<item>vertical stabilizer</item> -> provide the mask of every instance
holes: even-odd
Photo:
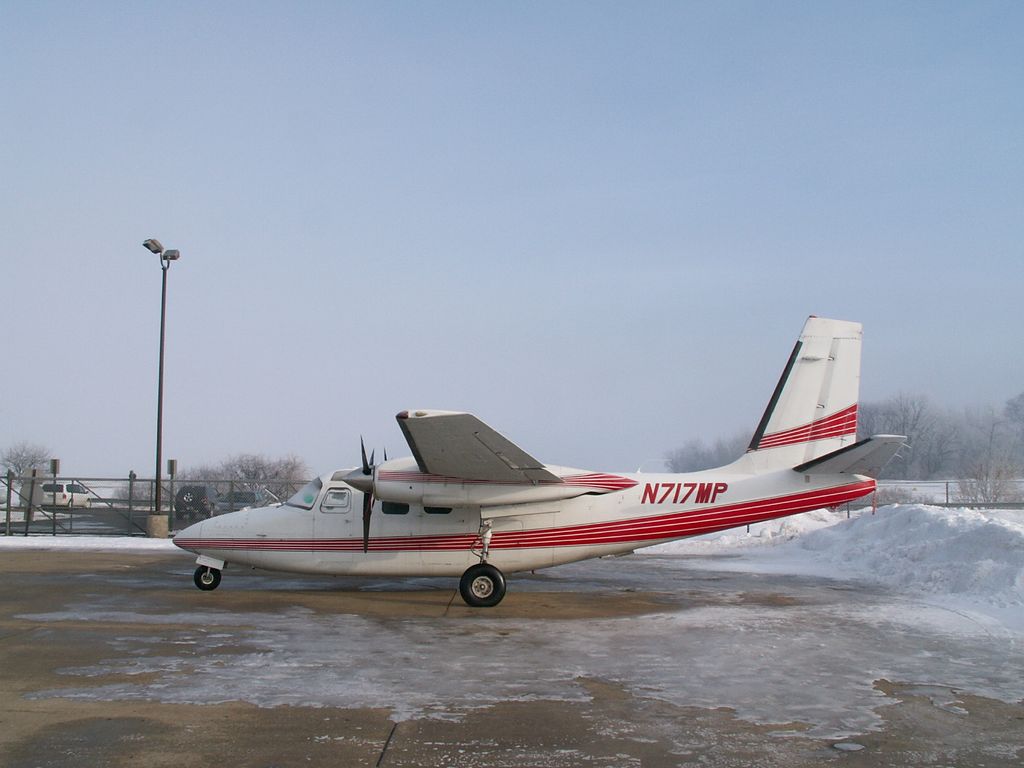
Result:
[[[744,457],[739,461],[753,471],[767,471],[799,465],[851,444],[856,440],[862,330],[860,323],[813,317],[807,321],[791,354]]]

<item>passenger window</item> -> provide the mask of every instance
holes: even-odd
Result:
[[[334,490],[329,490],[325,495],[321,503],[321,511],[327,513],[344,513],[350,508],[351,502],[351,493],[346,489],[336,489]]]
[[[449,514],[452,512],[452,508],[448,507],[439,507],[425,506],[424,510],[426,514]]]
[[[382,504],[382,511],[384,514],[395,515],[401,515],[408,514],[409,510],[409,505],[404,503],[397,503],[384,501]]]

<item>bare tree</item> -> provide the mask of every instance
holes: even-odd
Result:
[[[691,439],[678,448],[672,450],[667,453],[665,459],[670,471],[677,472],[699,471],[729,464],[743,455],[750,441],[750,434],[744,430],[726,438],[721,438],[709,445],[699,438]]]
[[[1021,393],[1007,401],[1004,410],[1004,414],[1009,421],[1019,427],[1024,427],[1024,392]]]
[[[859,404],[857,412],[857,439],[863,439],[878,434],[886,434],[888,427],[887,407],[885,400],[875,402],[863,402]]]
[[[1006,419],[1011,425],[1011,429],[1015,432],[1016,442],[1016,450],[1018,458],[1024,462],[1024,392],[1021,393],[1007,401],[1004,408],[1004,415]]]
[[[919,474],[913,479],[929,479],[939,477],[949,472],[954,465],[960,448],[961,431],[955,420],[948,413],[944,412],[937,415],[931,429],[926,436],[913,451],[913,460],[912,465]]]
[[[45,467],[52,456],[52,451],[48,447],[26,441],[21,441],[8,447],[0,456],[0,463],[5,469],[13,471],[18,476],[23,476],[31,469]]]
[[[182,474],[181,479],[216,481],[220,491],[225,493],[228,489],[227,483],[235,483],[237,487],[255,490],[262,490],[279,499],[285,499],[310,478],[310,470],[302,459],[293,455],[275,458],[268,457],[261,454],[239,454],[228,458],[215,465],[208,465],[195,467]]]
[[[964,412],[965,435],[962,443],[958,470],[963,479],[958,482],[958,500],[969,502],[996,502],[1017,500],[1020,495],[1015,479],[1020,475],[1022,468],[1015,450],[1014,439],[1009,423],[989,408]]]
[[[907,436],[910,450],[902,452],[887,465],[883,473],[884,478],[901,478],[928,479],[948,469],[956,457],[958,430],[956,423],[947,413],[934,407],[924,394],[899,393],[882,401],[863,403],[858,410],[858,437],[862,439],[875,434],[898,434]]]

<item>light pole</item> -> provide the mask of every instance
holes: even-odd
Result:
[[[159,241],[151,238],[143,242],[144,247],[152,253],[158,255],[162,271],[162,283],[159,348],[158,389],[157,419],[156,436],[155,499],[154,516],[159,516],[161,511],[161,484],[162,428],[164,364],[167,282],[167,273],[171,262],[180,258],[179,250],[165,250]]]

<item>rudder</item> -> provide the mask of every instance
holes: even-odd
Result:
[[[751,464],[754,471],[766,471],[799,465],[851,444],[856,440],[862,334],[861,323],[810,316],[806,322],[748,448],[746,456],[739,461]]]

